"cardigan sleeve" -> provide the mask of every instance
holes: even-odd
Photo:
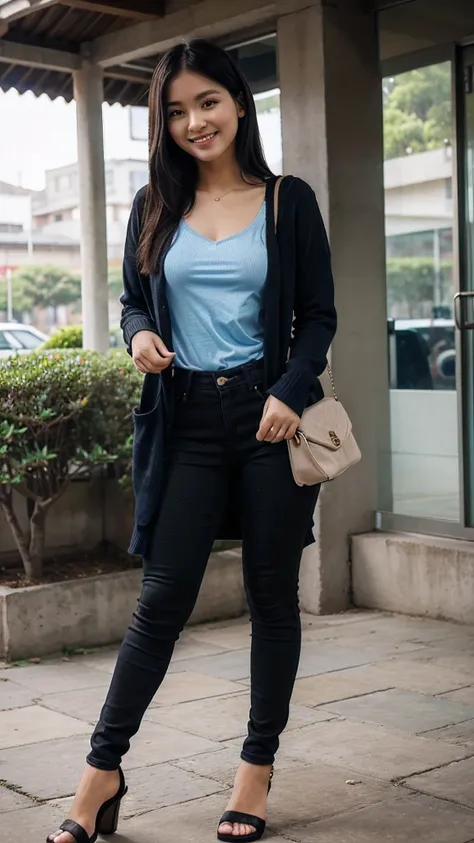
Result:
[[[319,207],[313,189],[299,179],[298,199],[295,212],[296,240],[296,269],[293,330],[289,357],[284,375],[267,391],[293,409],[300,416],[307,405],[309,394],[316,385],[327,364],[327,354],[337,328],[337,316],[334,303],[334,284],[331,265],[330,247]]]
[[[131,343],[134,335],[143,330],[152,331],[158,334],[157,326],[149,311],[143,292],[144,277],[138,270],[136,254],[140,235],[140,221],[145,193],[145,189],[141,189],[137,194],[134,200],[128,223],[125,244],[123,264],[123,283],[124,291],[120,298],[122,306],[122,311],[120,324],[129,355],[131,351]]]

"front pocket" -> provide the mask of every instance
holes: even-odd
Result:
[[[161,376],[153,375],[149,376],[158,380],[145,380],[140,407],[133,410],[134,433],[132,471],[132,482],[135,499],[135,520],[138,525],[145,526],[150,522],[157,510],[164,477],[164,444],[165,422],[163,408]]]

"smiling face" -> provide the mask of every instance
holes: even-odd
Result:
[[[244,117],[244,110],[226,89],[204,76],[183,69],[169,85],[166,107],[169,131],[176,144],[182,149],[203,163],[216,160],[233,148],[238,128],[239,118]]]

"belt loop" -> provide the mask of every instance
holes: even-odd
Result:
[[[247,367],[243,368],[243,373],[249,389],[251,392],[253,388],[252,383],[251,372],[251,368]]]

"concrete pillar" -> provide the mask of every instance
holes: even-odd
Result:
[[[74,72],[74,95],[77,107],[78,152],[79,173],[81,233],[82,287],[82,311],[84,338],[84,348],[105,352],[109,347],[108,300],[108,273],[105,181],[102,111],[103,95],[103,70],[99,67],[84,61],[82,68]]]
[[[349,536],[374,529],[374,511],[386,501],[391,486],[389,463],[389,408],[385,276],[382,118],[382,101],[375,18],[354,0],[326,4],[325,0],[308,0],[300,11],[290,12],[286,0],[279,0],[278,43],[282,114],[284,172],[300,176],[314,186],[331,241],[339,323],[338,333],[332,349],[331,359],[339,395],[351,418],[363,455],[362,463],[323,489],[316,516],[316,545],[304,552],[300,596],[303,609],[315,613],[339,611],[350,605],[351,590]]]

